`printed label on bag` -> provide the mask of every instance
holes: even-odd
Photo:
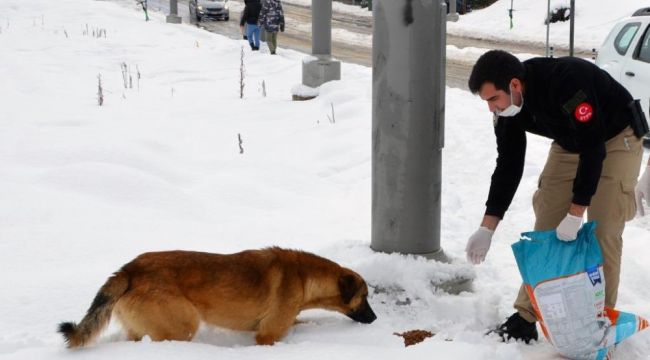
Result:
[[[589,278],[593,286],[596,286],[596,284],[602,283],[602,280],[598,266],[594,266],[586,269]]]

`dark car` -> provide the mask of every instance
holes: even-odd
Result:
[[[199,22],[206,19],[222,20],[229,21],[229,0],[189,0],[189,11],[191,20],[195,20]]]

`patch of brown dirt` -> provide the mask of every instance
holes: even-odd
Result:
[[[409,346],[414,345],[423,341],[427,338],[434,336],[435,334],[429,331],[423,330],[412,330],[401,333],[394,333],[394,335],[399,336],[404,338],[405,347]]]

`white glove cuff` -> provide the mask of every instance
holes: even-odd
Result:
[[[581,216],[575,216],[571,214],[567,214],[567,218],[571,220],[575,223],[581,223],[583,219],[583,217]]]
[[[477,230],[480,232],[488,234],[491,238],[494,233],[494,230],[491,230],[486,227],[482,226]]]

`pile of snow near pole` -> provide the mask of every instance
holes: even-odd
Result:
[[[595,234],[596,222],[589,222],[582,227],[575,241],[567,242],[557,239],[555,230],[523,233],[521,238],[512,248],[527,292],[530,298],[545,336],[563,356],[573,359],[596,360],[609,359],[615,346],[633,334],[648,327],[648,321],[633,314],[618,311],[605,306],[605,278],[603,272],[603,257]]]

